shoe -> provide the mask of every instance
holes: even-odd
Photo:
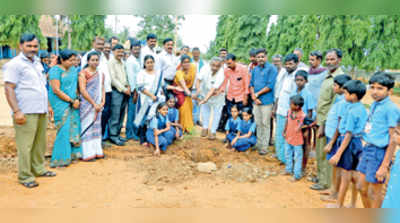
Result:
[[[114,140],[115,139],[110,139],[111,143],[112,143],[118,146],[124,146],[125,144],[125,143],[119,140],[120,139]]]
[[[215,140],[216,138],[216,133],[211,133],[208,138],[210,140]]]
[[[201,137],[207,137],[208,131],[208,129],[202,129],[201,133]]]
[[[268,152],[268,150],[260,150],[258,151],[259,155],[266,155]]]
[[[310,188],[310,189],[319,191],[329,189],[325,186],[321,185],[317,183],[315,184],[313,184]]]
[[[314,183],[318,183],[318,178],[316,177],[307,177],[307,180],[310,182]]]

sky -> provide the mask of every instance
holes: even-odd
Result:
[[[178,35],[181,37],[184,44],[192,48],[196,46],[200,48],[201,51],[205,53],[207,51],[210,41],[214,40],[216,35],[216,27],[218,20],[218,15],[196,15],[185,15],[185,19],[182,23],[182,25],[178,31]],[[126,27],[130,30],[130,35],[134,36],[139,31],[139,27],[137,26],[139,19],[131,15],[123,15],[113,16],[109,15],[111,16],[107,16],[106,22],[106,26],[111,28],[115,31],[120,32]]]
[[[191,14],[189,15],[185,15],[185,19],[182,23],[182,25],[178,33],[181,37],[183,41],[183,44],[187,45],[192,48],[195,47],[199,47],[202,52],[205,53],[209,46],[210,41],[214,40],[216,35],[216,28],[218,20],[218,15]],[[120,32],[126,27],[130,30],[130,35],[134,37],[136,33],[140,30],[137,25],[139,22],[141,20],[131,15],[119,15],[115,16],[109,15],[111,16],[107,16],[106,25],[114,30],[114,32]],[[276,22],[278,17],[277,15],[273,15],[270,19],[270,23],[268,27],[272,24]]]

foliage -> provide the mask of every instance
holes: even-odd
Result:
[[[230,52],[234,53],[239,60],[248,62],[248,53],[251,48],[256,48],[265,47],[266,32],[267,26],[269,22],[269,15],[259,16],[261,15],[223,15],[219,17],[217,28],[217,32],[215,41],[211,42],[208,54],[209,57],[213,55],[218,55],[219,48],[226,48]]]
[[[105,25],[105,21],[106,15],[70,15],[69,17],[71,33],[71,39],[72,49],[85,51],[92,48],[92,41],[95,36],[103,36],[106,32]],[[66,47],[68,42],[67,35],[65,35],[62,47]]]
[[[20,36],[25,33],[32,33],[36,35],[40,41],[41,48],[46,48],[47,42],[42,33],[39,27],[39,23],[40,15],[4,15],[0,17],[0,45],[8,45],[14,48],[18,48]]]
[[[137,15],[135,16],[142,18],[138,25],[142,29],[137,33],[136,38],[141,40],[145,40],[148,34],[153,33],[157,35],[158,39],[158,43],[161,47],[162,41],[166,38],[172,38],[176,41],[178,37],[174,36],[174,35],[181,25],[181,21],[185,19],[185,16],[162,15]]]

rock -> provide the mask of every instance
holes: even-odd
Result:
[[[208,162],[204,163],[198,163],[197,165],[197,169],[199,172],[206,173],[210,173],[217,170],[216,164],[212,162]]]

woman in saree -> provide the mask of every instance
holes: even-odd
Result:
[[[165,97],[163,93],[163,79],[162,75],[160,71],[154,68],[154,57],[150,55],[146,55],[144,58],[144,68],[138,73],[137,78],[137,89],[139,93],[139,96],[137,104],[137,111],[135,119],[134,124],[137,129],[137,134],[140,139],[140,143],[145,146],[147,146],[146,137],[146,133],[148,121],[156,114],[156,109],[158,104],[165,101]]]
[[[74,51],[66,49],[61,51],[58,59],[58,63],[50,69],[49,73],[50,85],[49,100],[54,112],[54,119],[57,131],[57,133],[53,148],[50,166],[54,168],[68,166],[73,161],[82,157],[82,151],[80,145],[80,118],[79,109],[80,103],[78,93],[78,74],[76,68],[73,66],[77,55]]]
[[[101,113],[105,103],[104,76],[97,69],[99,64],[100,56],[95,50],[87,55],[87,60],[88,62],[85,68],[80,72],[79,79],[79,88],[81,95],[80,113],[81,125],[81,141],[83,157],[83,161],[95,161],[96,157],[98,159],[104,158],[102,147],[101,120]]]
[[[183,55],[181,58],[181,62],[180,67],[176,74],[174,81],[175,85],[180,87],[184,90],[183,92],[177,91],[173,91],[177,98],[177,106],[179,110],[179,121],[182,126],[185,133],[191,133],[194,127],[192,111],[193,111],[193,107],[191,89],[194,84],[196,73],[196,66],[190,62],[191,58],[187,55]]]

